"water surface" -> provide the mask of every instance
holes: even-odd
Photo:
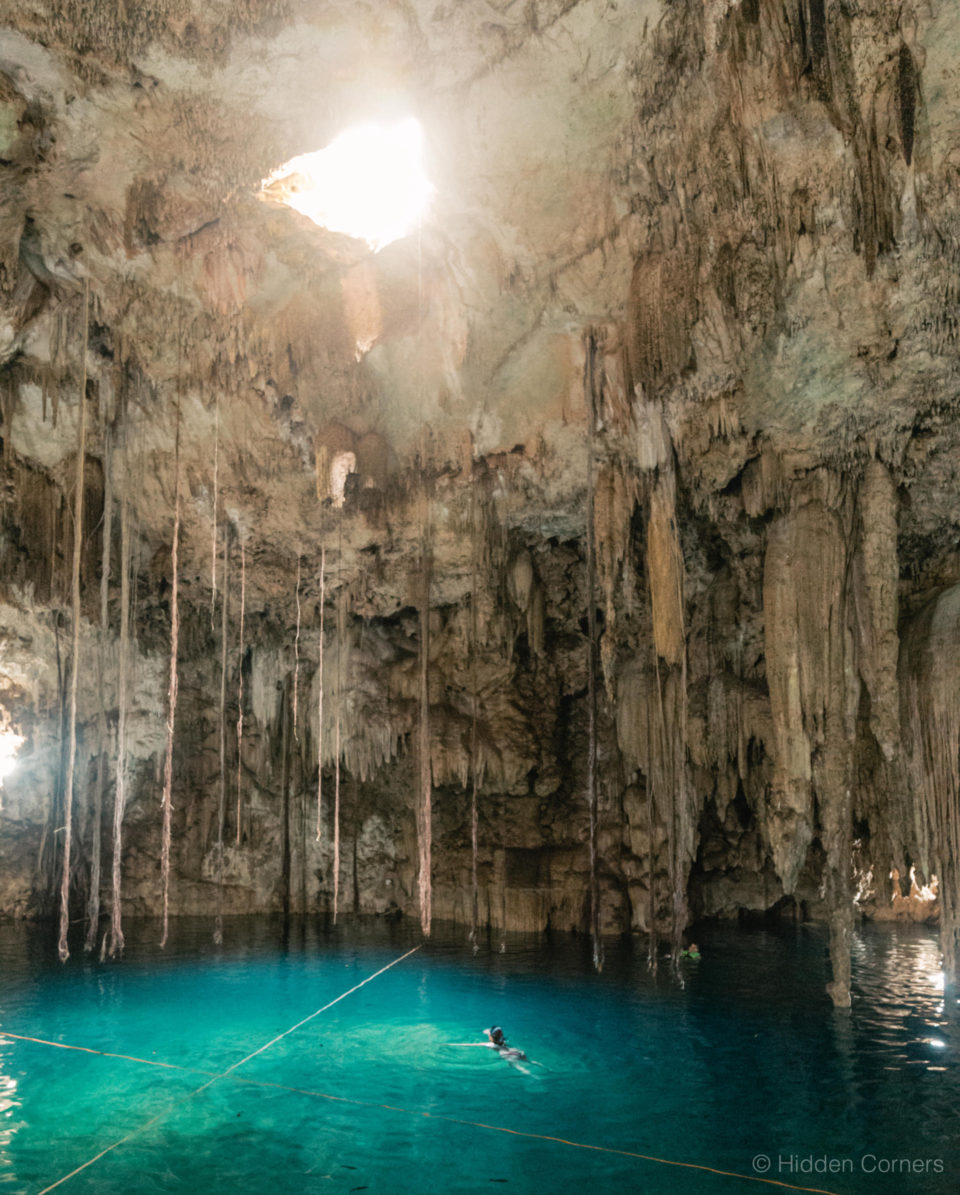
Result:
[[[603,974],[593,974],[587,943],[566,937],[492,936],[474,952],[461,929],[443,931],[399,962],[421,939],[413,926],[350,918],[339,924],[240,918],[227,920],[220,948],[207,921],[178,920],[163,952],[153,922],[131,923],[123,959],[101,963],[78,950],[60,966],[51,927],[0,924],[0,1192],[40,1192],[107,1149],[56,1190],[116,1195],[138,1192],[506,1192],[514,1195],[605,1190],[693,1193],[777,1190],[756,1178],[833,1192],[953,1193],[960,1187],[960,1082],[956,999],[944,1003],[936,935],[922,927],[865,929],[854,942],[854,1009],[835,1012],[823,992],[828,978],[824,930],[814,926],[771,931],[716,928],[703,931],[702,959],[650,974],[643,944],[609,943]],[[494,1023],[535,1062],[525,1072],[472,1045]]]

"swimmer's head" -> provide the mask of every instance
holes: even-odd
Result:
[[[498,1026],[485,1030],[485,1031],[491,1042],[495,1045],[501,1045],[505,1044],[503,1029]]]

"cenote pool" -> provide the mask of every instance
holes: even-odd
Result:
[[[209,922],[178,921],[163,952],[153,922],[131,923],[124,959],[101,964],[78,951],[61,967],[52,928],[0,925],[0,1190],[6,1192],[305,1192],[682,1192],[783,1191],[758,1179],[831,1192],[955,1192],[960,1182],[960,1082],[956,1004],[945,1009],[936,936],[925,928],[866,929],[854,943],[854,1010],[836,1013],[824,993],[827,971],[824,930],[806,926],[776,930],[704,930],[702,960],[650,975],[643,945],[608,943],[605,971],[593,975],[587,943],[494,935],[474,954],[463,931],[439,931],[421,948],[415,927],[351,918],[338,925],[232,918],[215,948]],[[538,1064],[515,1070],[490,1050],[465,1046],[495,1023]]]

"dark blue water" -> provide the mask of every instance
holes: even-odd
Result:
[[[114,1147],[55,1189],[69,1193],[190,1192],[504,1192],[515,1195],[591,1191],[713,1193],[784,1190],[720,1171],[833,1192],[953,1192],[960,1188],[960,1036],[955,999],[945,1008],[935,934],[919,927],[863,931],[855,943],[853,1011],[834,1012],[826,996],[825,937],[820,929],[704,931],[702,960],[650,976],[642,945],[609,945],[603,975],[592,974],[588,948],[573,939],[494,938],[474,954],[461,932],[436,934],[433,941],[229,1072],[223,1072],[419,943],[413,928],[357,919],[336,927],[238,918],[226,923],[223,947],[213,947],[209,923],[177,922],[166,951],[158,950],[155,924],[131,925],[124,959],[101,964],[77,952],[60,967],[49,928],[0,925],[0,1192],[41,1192],[110,1146]],[[538,1064],[515,1070],[487,1049],[452,1044],[482,1040],[482,1029],[495,1023]],[[23,1040],[24,1036],[132,1057],[122,1059]]]

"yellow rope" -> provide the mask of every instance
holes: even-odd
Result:
[[[407,958],[420,949],[418,945],[392,961],[339,996],[229,1067],[225,1071],[212,1074],[207,1081],[178,1100],[146,1122],[111,1144],[70,1172],[41,1190],[37,1195],[46,1195],[92,1165],[107,1154],[162,1120],[173,1111],[213,1085],[217,1080],[231,1075],[238,1068],[317,1016]],[[86,1047],[64,1047],[77,1049],[86,1052]],[[0,1036],[16,1036],[0,1031]],[[47,1042],[47,1044],[58,1046],[62,1043]],[[207,1070],[198,1073],[211,1075]],[[150,1060],[134,1059],[142,1063]],[[41,1039],[24,1039],[23,1040],[41,1041]],[[101,1053],[91,1049],[90,1053]]]
[[[148,1059],[81,1046],[12,1033],[6,1030],[0,1030],[0,1041],[6,1038],[68,1050],[87,1053],[104,1057],[116,1058],[153,1066],[209,1076],[219,1077],[219,1072],[210,1071],[198,1068],[187,1067],[177,1064]]]
[[[313,1090],[234,1076],[235,1081],[248,1085],[273,1088],[355,1106],[387,1110],[463,1126],[499,1132],[519,1137],[561,1144],[581,1149],[617,1155],[675,1167],[691,1169],[765,1184],[816,1195],[837,1195],[837,1193],[818,1188],[804,1187],[769,1178],[724,1170],[702,1164],[673,1160],[626,1150],[575,1141],[559,1137],[520,1130],[440,1114],[381,1103],[370,1102]]]
[[[632,1158],[657,1164],[695,1170],[774,1186],[811,1195],[838,1195],[825,1189],[801,1186],[766,1177],[730,1171],[707,1165],[664,1158],[657,1156],[469,1120],[422,1110],[362,1100],[268,1081],[247,1079],[232,1073],[240,1066],[367,983],[415,951],[416,947],[295,1025],[223,1072],[213,1072],[119,1053],[115,1053],[1,1031],[0,1038],[7,1038],[125,1060],[158,1067],[209,1076],[208,1082],[185,1096],[175,1107],[205,1090],[216,1080],[228,1077],[241,1084],[278,1090],[358,1107],[386,1110],[452,1124],[498,1132],[522,1138],[560,1144],[575,1148]],[[154,1124],[173,1109],[169,1108],[103,1151],[38,1194],[45,1195],[111,1151]],[[485,1043],[451,1043],[467,1045],[485,1045]]]

